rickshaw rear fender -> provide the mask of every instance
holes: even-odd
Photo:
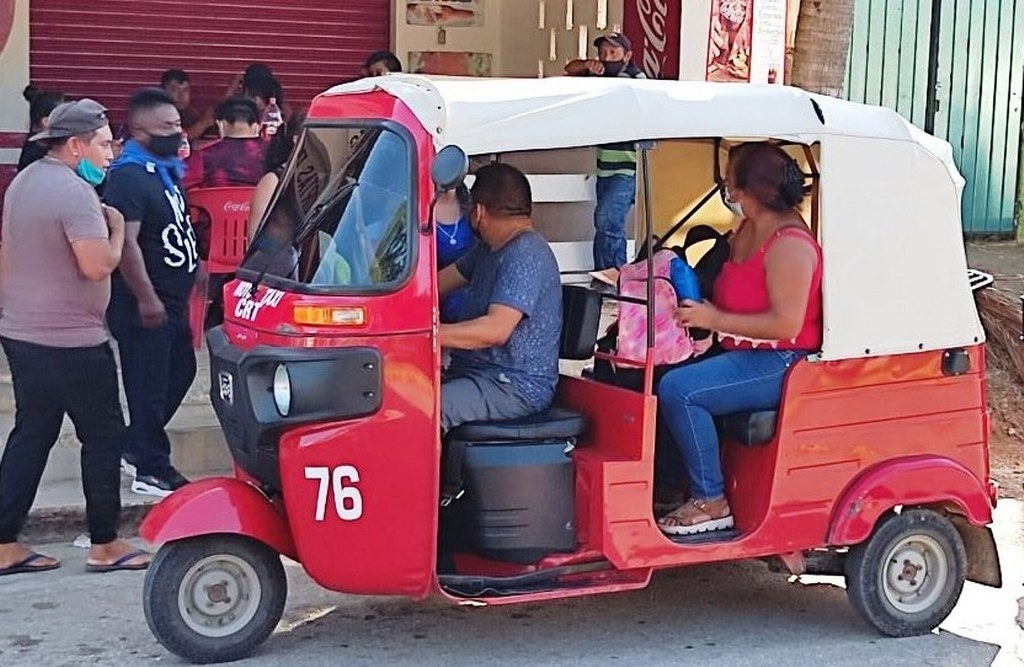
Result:
[[[954,515],[963,516],[971,525],[984,526],[991,523],[993,506],[986,485],[965,467],[947,458],[926,456],[903,459],[878,465],[859,476],[841,497],[834,510],[827,543],[832,546],[846,546],[858,544],[869,538],[879,518],[898,506],[931,506]]]
[[[246,536],[262,543],[282,554],[294,558],[296,553],[292,536],[283,512],[277,509],[266,495],[251,484],[233,478],[217,477],[192,483],[178,490],[158,504],[148,515],[139,528],[140,536],[151,544],[160,544],[209,534],[230,534]]]

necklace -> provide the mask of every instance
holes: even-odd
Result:
[[[457,237],[459,226],[461,220],[457,220],[452,227],[453,227],[452,232],[445,231],[446,224],[438,222],[437,227],[438,231],[442,233],[448,240],[449,245],[457,245],[458,243]]]

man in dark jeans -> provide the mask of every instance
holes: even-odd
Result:
[[[10,366],[16,405],[15,426],[8,439],[0,466],[0,575],[52,570],[60,565],[56,559],[39,554],[17,540],[36,494],[50,451],[59,435],[65,413],[70,416],[82,445],[82,475],[92,547],[87,558],[87,570],[145,569],[151,556],[117,538],[120,504],[118,463],[124,422],[120,406],[116,367],[103,320],[110,295],[110,276],[120,261],[124,237],[124,218],[115,210],[102,207],[94,189],[103,179],[112,156],[112,136],[103,107],[90,99],[60,105],[52,113],[49,128],[32,138],[43,142],[48,154],[21,172],[10,185],[4,205],[4,242],[0,251],[0,340]]]
[[[129,107],[132,137],[111,169],[104,193],[106,203],[120,211],[126,220],[126,234],[122,262],[114,275],[108,318],[109,329],[117,341],[130,418],[123,449],[124,460],[136,468],[132,491],[163,497],[189,482],[172,466],[166,426],[181,404],[196,374],[196,363],[187,316],[187,303],[198,265],[197,243],[180,183],[185,169],[176,154],[182,138],[181,117],[171,98],[161,89],[143,89],[132,97]]]

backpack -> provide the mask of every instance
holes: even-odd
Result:
[[[625,265],[620,269],[618,292],[620,296],[646,300],[648,295],[647,288],[648,262],[652,264],[653,272],[654,318],[654,365],[676,364],[694,355],[695,349],[689,331],[676,325],[672,316],[679,300],[669,278],[671,262],[678,256],[672,249],[659,249],[648,259]],[[631,361],[642,362],[646,359],[647,341],[647,304],[622,301],[619,306],[618,330],[616,344],[617,355]]]
[[[678,302],[677,296],[670,280],[671,263],[677,256],[687,262],[686,251],[695,244],[707,241],[715,242],[695,264],[694,268],[703,299],[711,298],[715,280],[730,252],[728,238],[707,225],[697,225],[689,230],[681,247],[657,249],[652,256],[621,267],[618,286],[619,295],[647,301],[647,262],[652,261],[654,301],[654,362],[656,366],[672,366],[703,354],[713,345],[712,337],[706,333],[682,328],[675,324],[673,314]],[[613,339],[616,355],[639,363],[645,360],[647,345],[647,309],[645,304],[622,301],[619,305],[619,317],[599,347],[611,348],[609,339]]]

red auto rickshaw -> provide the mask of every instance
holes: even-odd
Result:
[[[851,601],[867,622],[888,636],[928,633],[952,611],[966,579],[998,587],[1002,581],[990,524],[998,490],[989,477],[984,338],[971,292],[959,223],[961,180],[947,144],[922,133],[894,113],[778,86],[564,78],[537,80],[458,79],[395,75],[341,85],[314,100],[300,142],[235,280],[225,286],[225,323],[209,332],[213,403],[235,462],[235,476],[193,482],[160,503],[141,526],[144,539],[161,546],[146,577],[145,618],[167,649],[196,663],[237,659],[254,651],[275,629],[286,600],[282,555],[295,560],[324,588],[351,594],[446,598],[481,605],[513,604],[644,588],[658,569],[737,559],[769,559],[792,574],[843,574]],[[594,145],[635,141],[639,149],[638,238],[649,243],[673,243],[693,224],[727,225],[731,217],[717,195],[729,143],[773,140],[797,157],[813,190],[803,213],[823,246],[825,333],[821,351],[791,368],[779,410],[729,416],[722,421],[724,467],[736,528],[700,536],[670,539],[657,528],[652,508],[656,408],[650,348],[639,391],[565,371],[554,408],[525,420],[469,424],[439,437],[440,350],[432,204],[436,192],[459,183],[473,165],[501,159],[520,166],[532,180],[539,227],[556,247],[568,284],[586,267],[572,264],[590,223]],[[593,358],[603,295],[582,285],[566,284],[562,357],[576,360]]]

